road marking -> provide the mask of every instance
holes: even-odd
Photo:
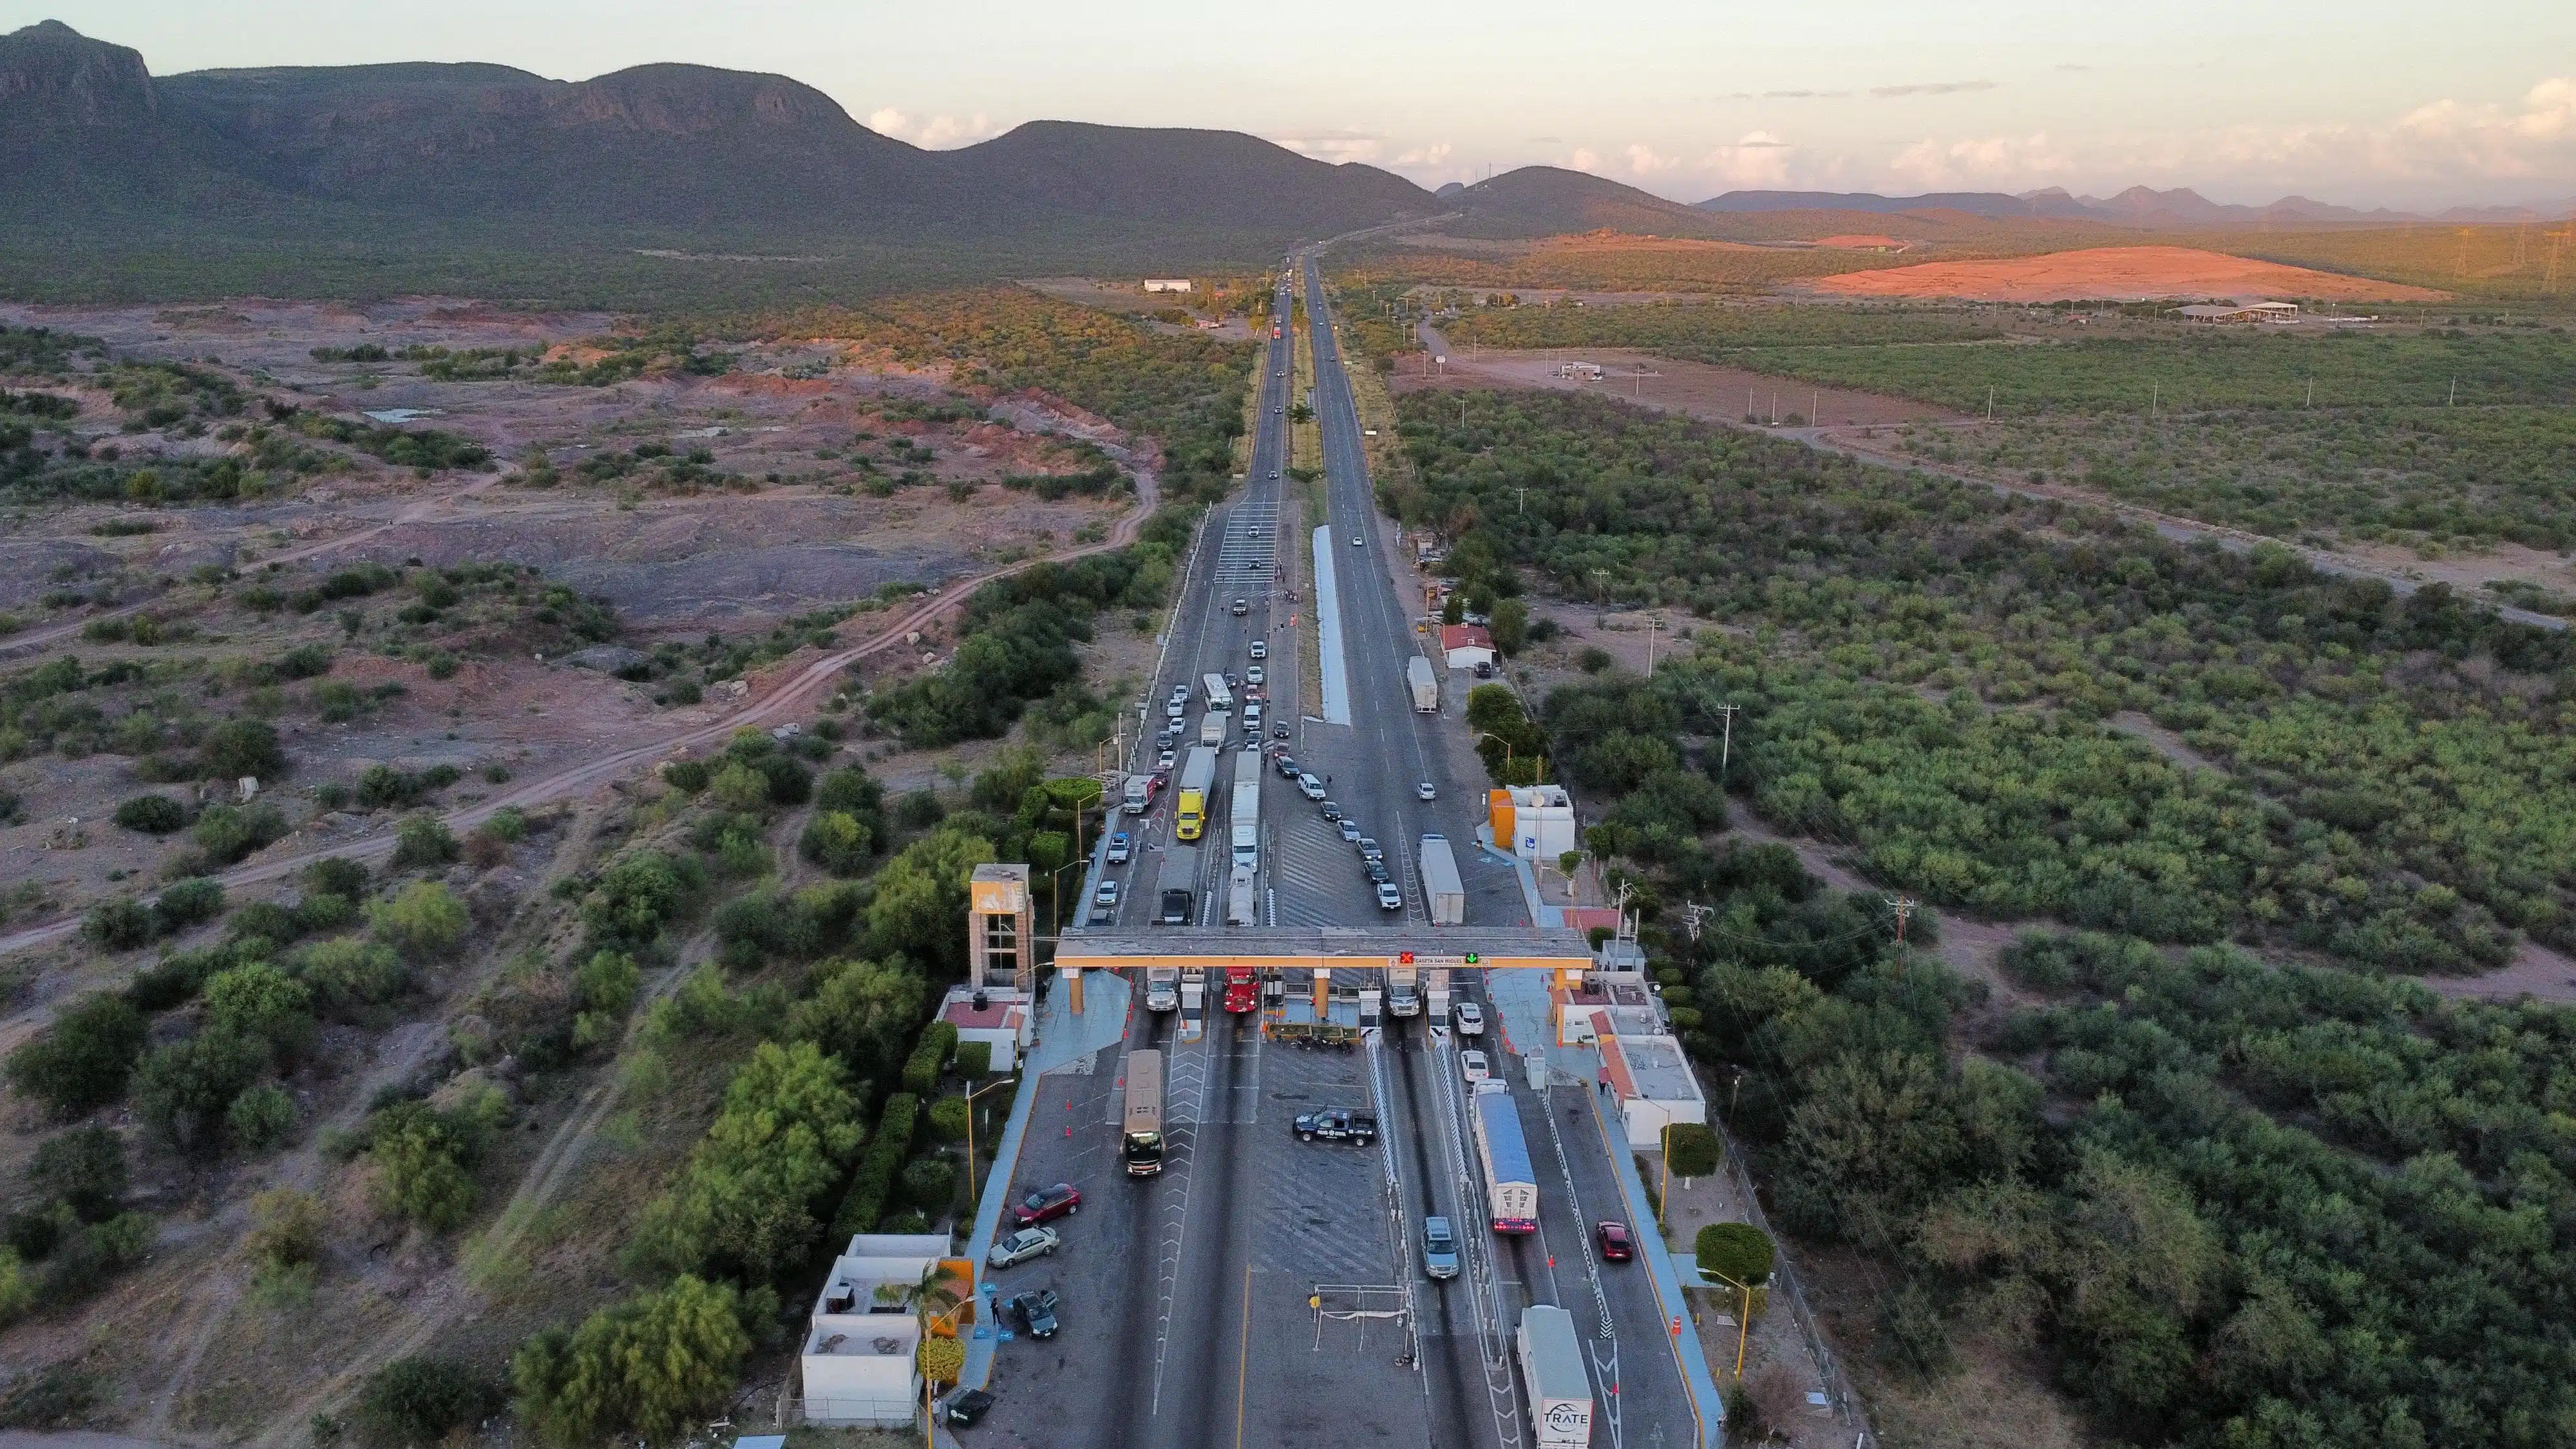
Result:
[[[1246,1389],[1248,1385],[1248,1366],[1250,1290],[1251,1266],[1246,1262],[1243,1290],[1244,1300],[1239,1332],[1238,1399],[1237,1423],[1235,1441],[1237,1449],[1242,1449],[1244,1434]]]

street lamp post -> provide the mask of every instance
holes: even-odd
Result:
[[[1699,1270],[1704,1276],[1714,1278],[1738,1290],[1743,1297],[1739,1319],[1739,1351],[1735,1369],[1735,1377],[1738,1384],[1742,1383],[1744,1362],[1749,1334],[1750,1304],[1750,1287],[1701,1264]]]
[[[975,1181],[976,1159],[974,1136],[973,1100],[981,1094],[1016,1082],[1017,1077],[1007,1077],[965,1093],[967,1108],[967,1143],[969,1150],[968,1169],[970,1202],[977,1198]]]
[[[1659,1227],[1668,1234],[1670,1217],[1669,1204],[1670,1156],[1669,1137],[1673,1124],[1669,1119],[1663,1126],[1660,1133],[1660,1176],[1657,1206],[1660,1220]]]

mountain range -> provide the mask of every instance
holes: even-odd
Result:
[[[1135,269],[1257,263],[1290,243],[1420,218],[1461,236],[1516,239],[1600,230],[1729,240],[1794,240],[1874,214],[1929,236],[1983,219],[2092,226],[2224,228],[2385,224],[2413,219],[2288,198],[2264,208],[2216,205],[2187,190],[2078,197],[2059,190],[1890,197],[1867,193],[1737,191],[1691,206],[1585,173],[1538,165],[1435,192],[1365,163],[1329,164],[1243,133],[1034,121],[974,146],[930,151],[864,127],[825,94],[788,77],[678,64],[645,65],[574,83],[491,64],[424,63],[214,70],[154,77],[139,53],[49,20],[0,37],[0,292],[115,293],[154,269],[175,277],[223,260],[227,285],[250,289],[462,285],[502,273],[557,296],[578,290],[564,280],[672,252],[831,263],[830,287],[1076,268]],[[793,286],[825,295],[824,268]],[[2442,219],[2518,221],[2506,212]]]

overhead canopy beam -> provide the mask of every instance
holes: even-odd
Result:
[[[1537,928],[1420,928],[1377,931],[1342,929],[1243,929],[1176,927],[1140,933],[1069,932],[1060,940],[1054,959],[1060,968],[1119,970],[1161,966],[1272,969],[1372,969],[1398,965],[1409,951],[1416,967],[1497,969],[1586,970],[1596,964],[1586,936],[1572,930]]]

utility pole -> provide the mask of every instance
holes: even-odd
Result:
[[[1723,719],[1721,750],[1721,762],[1718,781],[1723,789],[1723,780],[1731,751],[1732,718],[1740,706],[1730,703],[1713,706]]]
[[[1648,621],[1649,641],[1647,660],[1647,678],[1651,680],[1654,673],[1656,636],[1663,622],[1660,616],[1650,616]]]
[[[1520,487],[1516,489],[1518,496],[1518,514],[1525,516],[1526,510],[1526,487]]]
[[[1896,927],[1896,938],[1899,944],[1904,943],[1908,921],[1917,904],[1912,898],[1900,895],[1886,898],[1886,902],[1895,913]]]
[[[1695,945],[1698,941],[1702,924],[1705,917],[1714,911],[1714,906],[1698,903],[1685,903],[1683,907],[1686,917],[1686,929],[1690,939]]]

